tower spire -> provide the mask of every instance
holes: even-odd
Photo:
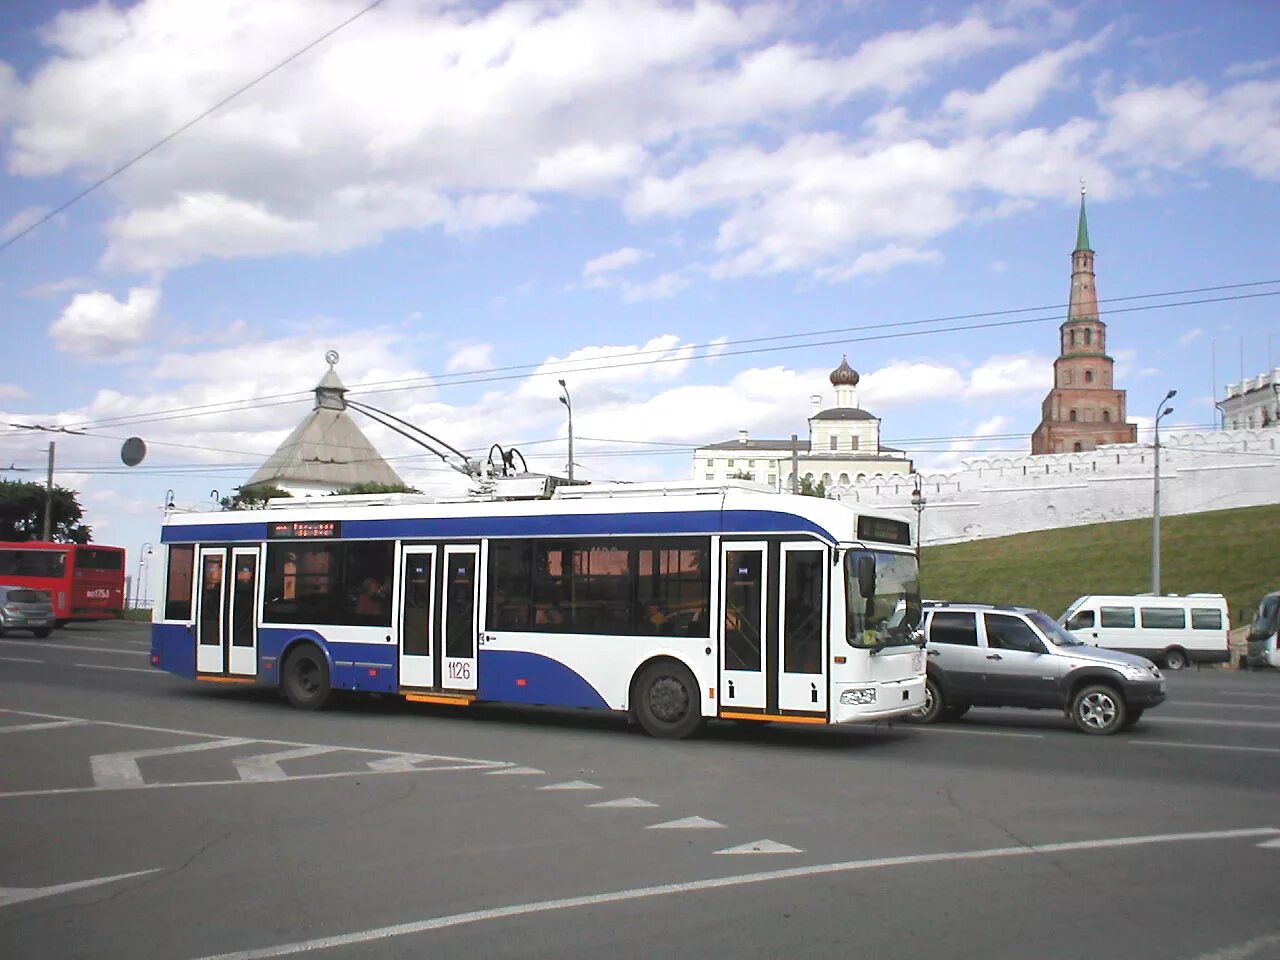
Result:
[[[1083,176],[1080,181],[1080,186],[1081,198],[1076,246],[1075,251],[1090,250],[1085,205],[1086,188]]]

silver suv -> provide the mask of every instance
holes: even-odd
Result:
[[[928,655],[926,705],[909,719],[926,724],[959,718],[972,706],[1061,709],[1086,734],[1112,734],[1133,726],[1147,709],[1158,705],[1166,699],[1166,684],[1157,667],[1144,657],[1084,645],[1043,612],[1029,608],[980,604],[925,602],[923,625]]]
[[[0,585],[0,638],[13,629],[29,630],[38,638],[48,637],[54,625],[55,614],[48,592],[24,587]]]

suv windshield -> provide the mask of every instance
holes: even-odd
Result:
[[[875,649],[886,646],[911,644],[921,618],[921,605],[917,562],[914,556],[878,551],[854,549],[847,552],[844,560],[846,604],[846,639],[850,646]]]
[[[1040,611],[1034,611],[1027,616],[1055,646],[1070,646],[1083,645],[1083,643],[1046,614]]]

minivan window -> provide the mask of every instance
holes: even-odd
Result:
[[[929,640],[933,642],[976,647],[978,643],[977,639],[976,616],[973,612],[946,611],[937,611],[932,616],[929,628]]]
[[[1193,629],[1219,630],[1223,628],[1222,612],[1218,609],[1208,608],[1191,608],[1191,625]]]
[[[1141,612],[1141,624],[1144,629],[1169,629],[1182,630],[1186,629],[1186,615],[1185,610],[1178,608],[1164,608],[1142,607]]]
[[[1135,610],[1130,607],[1114,607],[1102,606],[1100,610],[1100,623],[1102,627],[1125,628],[1135,628]]]
[[[1093,610],[1080,610],[1067,621],[1066,628],[1069,630],[1092,628],[1095,622],[1095,615]]]

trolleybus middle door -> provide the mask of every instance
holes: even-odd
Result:
[[[476,650],[479,620],[479,557],[480,549],[478,545],[448,545],[444,547],[443,572],[443,624],[440,638],[442,649],[441,688],[447,690],[472,691],[477,688]]]
[[[722,710],[747,709],[762,710],[766,707],[768,659],[768,650],[765,640],[767,568],[767,544],[754,541],[723,543],[721,553],[721,593],[720,658],[721,674],[719,703]]]
[[[400,683],[402,687],[430,688],[435,686],[434,667],[435,607],[434,592],[436,548],[431,546],[405,546],[401,558],[401,578],[399,631]]]

